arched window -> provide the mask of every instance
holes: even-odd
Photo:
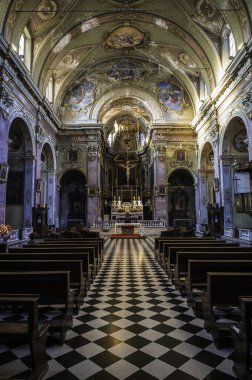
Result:
[[[46,91],[46,97],[50,103],[53,103],[53,96],[54,98],[53,94],[54,90],[53,85],[53,78],[51,77],[48,84]]]
[[[229,51],[230,57],[234,57],[236,53],[236,49],[234,36],[232,32],[230,30],[229,39]]]
[[[30,34],[27,28],[28,27],[25,27],[23,32],[20,37],[18,45],[18,53],[19,57],[25,65],[30,72],[31,66],[31,39]]]

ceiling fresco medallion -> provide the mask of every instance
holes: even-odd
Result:
[[[158,89],[158,93],[159,99],[163,105],[167,106],[166,107],[175,111],[181,111],[183,108],[183,98],[184,96],[182,88],[179,87],[167,81],[161,81],[163,82],[159,82],[157,87]]]
[[[63,107],[64,107],[70,111],[72,115],[75,115],[85,110],[88,106],[92,104],[95,98],[95,87],[96,89],[95,83],[91,81],[87,81],[80,84],[79,84],[71,89],[68,90],[63,100]]]
[[[144,0],[110,0],[110,4],[111,3],[115,5],[131,7],[133,6],[134,8],[136,5],[140,5],[143,4]]]
[[[38,15],[41,19],[45,20],[49,20],[53,18],[56,14],[58,7],[58,5],[56,1],[52,0],[45,0],[43,1],[42,1],[38,8]]]
[[[148,42],[148,39],[145,33],[142,32],[137,28],[130,26],[125,26],[117,28],[110,33],[105,34],[104,36],[103,43],[105,47],[112,48],[119,50],[122,49],[126,49],[138,47],[143,47],[147,46]]]
[[[145,72],[142,68],[137,66],[132,60],[128,59],[125,59],[109,66],[106,72],[106,74],[108,77],[117,81],[124,81],[122,82],[137,80],[144,76]]]

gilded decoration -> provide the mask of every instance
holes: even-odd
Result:
[[[58,5],[56,1],[52,0],[43,0],[39,6],[38,9],[38,16],[43,20],[49,20],[55,17],[58,7]]]
[[[124,59],[120,61],[109,66],[106,71],[106,75],[110,78],[116,81],[120,81],[125,82],[137,80],[144,76],[145,72],[142,68],[138,66],[130,59]]]
[[[105,47],[116,49],[118,50],[123,49],[136,48],[143,47],[147,46],[148,42],[148,40],[145,33],[142,32],[137,28],[130,26],[124,26],[117,28],[113,31],[104,35],[103,43]]]
[[[85,81],[87,82],[83,82],[68,90],[63,100],[63,107],[65,107],[65,109],[69,110],[72,115],[75,115],[80,113],[81,111],[85,111],[88,106],[92,104],[95,98],[95,92],[96,86],[94,82],[90,81]]]
[[[168,109],[171,109],[175,111],[182,111],[184,103],[184,94],[182,89],[178,86],[167,81],[162,81],[158,83],[157,88],[158,95],[159,99],[164,106]]]

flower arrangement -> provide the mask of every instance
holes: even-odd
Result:
[[[10,225],[2,224],[0,226],[0,236],[1,236],[3,240],[7,240],[8,236],[12,229],[12,227]]]

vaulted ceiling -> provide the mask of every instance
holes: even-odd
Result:
[[[85,123],[98,122],[106,124],[110,130],[115,120],[131,114],[133,118],[138,119],[143,127],[151,123],[166,122],[188,125],[200,107],[200,87],[204,80],[209,96],[226,71],[221,52],[221,37],[227,27],[233,33],[237,50],[251,37],[251,28],[252,0],[85,0],[5,0],[0,2],[0,16],[1,32],[13,48],[17,48],[21,34],[26,26],[30,34],[32,43],[32,61],[31,76],[44,95],[51,77],[54,84],[54,95],[53,106],[65,125],[77,125]]]

